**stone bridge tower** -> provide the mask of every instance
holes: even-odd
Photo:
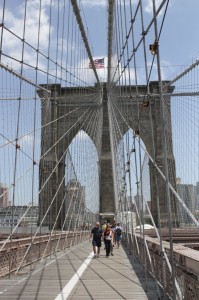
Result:
[[[39,181],[40,185],[39,210],[39,223],[46,214],[43,225],[52,227],[57,217],[58,211],[62,207],[60,216],[56,222],[56,228],[61,229],[65,218],[65,205],[63,200],[65,196],[65,181],[63,181],[65,170],[65,160],[67,152],[67,148],[80,129],[84,130],[95,144],[99,156],[100,184],[100,212],[105,216],[113,215],[117,210],[117,202],[114,196],[114,189],[110,140],[110,132],[108,106],[108,95],[105,82],[99,90],[97,101],[93,102],[91,97],[96,87],[80,88],[63,88],[58,84],[44,86],[51,90],[51,94],[50,98],[43,97],[39,90],[38,94],[41,96],[42,118],[41,147],[40,174]],[[160,102],[159,97],[150,97],[153,122],[154,141],[152,140],[149,108],[144,109],[140,126],[140,136],[144,143],[149,154],[153,157],[153,147],[155,147],[155,159],[160,168],[163,164],[163,150],[161,138]],[[135,94],[136,90],[133,86],[129,87],[123,87],[123,97],[117,97],[121,94],[121,89],[114,88],[114,94],[111,95],[112,100],[115,94],[115,101],[119,110],[124,106],[129,108],[122,111],[126,112],[125,118],[133,129],[138,118],[138,111],[137,102],[129,97],[131,88],[131,94]],[[157,224],[157,195],[159,195],[162,225],[167,225],[167,213],[165,209],[165,184],[158,175],[158,187],[155,183],[155,171],[152,164],[149,162],[151,188],[152,210],[153,216]],[[169,147],[167,155],[169,168],[169,180],[175,188],[175,163],[171,146]],[[170,102],[167,98],[167,135],[172,145],[170,110]],[[153,82],[150,84],[151,94],[158,94],[158,82]],[[143,96],[146,92],[146,86],[140,86],[139,91]],[[176,211],[174,199],[172,197],[172,205],[173,211]],[[128,129],[123,123],[123,135]],[[117,115],[119,122],[123,122],[119,115]],[[94,128],[99,128],[99,132],[94,132]],[[144,99],[140,97],[140,105]],[[91,117],[93,126],[90,126]],[[126,99],[124,96],[126,92]],[[49,123],[50,125],[44,126]]]

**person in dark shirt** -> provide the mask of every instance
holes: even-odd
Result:
[[[122,236],[122,229],[119,223],[117,223],[117,225],[115,229],[116,240],[118,248],[119,248],[121,242]]]
[[[94,256],[94,258],[99,258],[100,252],[101,243],[102,235],[102,228],[100,227],[100,223],[98,222],[96,222],[96,226],[91,230],[90,239],[90,241],[92,236],[92,241]]]

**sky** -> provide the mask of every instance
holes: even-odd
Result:
[[[197,38],[196,26],[197,14],[199,7],[198,1],[192,0],[170,0],[164,24],[160,42],[161,60],[166,65],[174,68],[178,65],[183,65],[186,61],[197,53],[199,48],[199,42]],[[82,6],[82,17],[84,21],[86,20],[88,31],[87,31],[93,52],[94,57],[107,57],[107,1],[103,0],[94,1],[90,0],[81,0]],[[20,21],[21,15],[20,11],[23,0],[14,0],[15,6],[12,0],[7,0],[6,5],[7,9],[6,22],[19,33],[22,29]],[[30,29],[29,35],[34,35],[34,28],[36,16],[36,4],[40,2],[37,0],[27,3],[31,3],[31,11],[29,11],[28,26],[26,27]],[[47,32],[48,28],[47,24],[49,20],[47,14],[47,10],[43,12],[41,26],[44,33],[41,40],[41,47],[44,47],[47,43]],[[151,0],[143,0],[144,11],[146,20],[151,16],[151,10],[150,6]],[[16,49],[16,44],[13,38],[7,42],[10,49],[10,53],[14,53]],[[50,2],[47,0],[42,0],[42,5]],[[2,9],[3,1],[0,1],[0,10]],[[162,1],[156,0],[157,5]],[[125,2],[128,6],[128,0]],[[138,2],[133,0],[132,3]]]
[[[165,79],[169,79],[176,71],[178,66],[182,66],[198,52],[199,46],[199,41],[197,38],[197,23],[199,7],[198,1],[192,0],[170,0],[159,44],[161,56],[162,71]],[[90,0],[81,0],[80,2],[82,5],[81,10],[82,18],[85,24],[86,31],[89,39],[93,56],[98,58],[103,57],[107,57],[107,0],[101,0],[96,1]],[[22,32],[23,27],[20,21],[23,0],[18,0],[14,1],[15,5],[13,5],[13,0],[6,0],[6,24],[8,25],[17,32]],[[36,7],[38,7],[39,0],[35,0],[26,2],[32,5],[28,13],[27,34],[30,38],[35,34],[36,36]],[[49,20],[46,8],[42,13],[41,32],[43,32],[41,40],[41,47],[45,47],[47,40],[48,25]],[[152,13],[151,6],[152,0],[143,0],[143,4],[146,24]],[[10,54],[14,55],[18,46],[16,40],[8,38],[7,43]],[[49,0],[43,0],[42,5],[48,7]],[[0,17],[2,14],[3,1],[0,1]],[[100,70],[99,73],[104,78],[104,71]],[[143,63],[141,61],[137,67],[143,67]],[[156,0],[157,8],[160,1],[161,0]],[[28,59],[32,59],[30,50]],[[133,4],[138,2],[136,0],[132,0]],[[130,2],[126,0],[126,6]]]
[[[160,54],[162,70],[162,75],[164,80],[170,80],[196,57],[198,57],[199,52],[198,23],[199,1],[193,0],[170,0],[159,43]],[[107,63],[107,1],[103,0],[81,0],[81,13],[90,45],[91,50],[94,58],[104,58]],[[20,35],[23,29],[21,15],[22,17],[22,9],[24,1],[20,0],[6,0],[6,12],[5,25]],[[39,0],[31,0],[27,2],[29,6],[27,21],[27,38],[36,46],[37,40],[32,38],[37,35],[36,23]],[[49,0],[42,0],[43,8],[41,22],[41,36],[40,47],[44,50],[48,42],[48,21],[49,23],[48,8]],[[18,50],[22,43],[8,35],[4,41],[5,48],[8,53],[14,57],[18,57]],[[146,24],[151,18],[152,14],[151,5],[152,1],[148,0],[143,0],[143,7]],[[180,169],[178,175],[184,174],[184,182],[191,182],[197,181],[198,171],[194,173],[194,179],[189,180],[191,176],[191,171],[187,172],[187,165],[181,173]],[[26,152],[29,153],[29,147],[33,143],[30,135],[26,140],[24,140]],[[30,50],[26,52],[26,60],[35,62],[35,58]],[[102,81],[106,80],[106,69],[97,71]],[[142,60],[138,60],[138,66],[141,74],[144,69],[144,64]],[[0,87],[3,92],[6,84],[7,78],[4,82],[0,81]],[[12,65],[8,59],[4,61],[10,66],[15,68],[15,62],[12,62]],[[3,0],[0,0],[0,19],[2,15]],[[28,78],[32,79],[32,73],[25,70]],[[33,119],[29,118],[30,129]],[[162,1],[156,0],[157,7]],[[181,143],[182,141],[184,132],[181,131]],[[84,61],[84,66],[88,66],[88,61]],[[182,155],[181,157],[186,161],[186,155]],[[73,50],[76,51],[74,45],[70,45]],[[175,135],[177,141],[178,132],[176,130]],[[41,82],[47,79],[40,77]],[[12,111],[14,116],[15,111],[12,105]],[[56,33],[52,28],[52,32],[56,37]],[[138,1],[132,0],[133,5]],[[188,164],[191,165],[194,163],[189,161]],[[126,6],[130,2],[126,0]],[[42,67],[43,60],[39,64]],[[178,113],[178,105],[175,112]],[[186,137],[191,136],[187,132]],[[181,122],[183,122],[183,117],[181,116]],[[189,148],[184,148],[185,152]],[[14,96],[15,89],[12,92]],[[187,144],[191,145],[191,141]],[[148,61],[149,65],[151,61]],[[184,144],[182,143],[182,149]]]
[[[159,45],[160,49],[162,65],[164,65],[165,79],[170,79],[169,75],[171,76],[178,70],[178,66],[182,66],[199,52],[199,41],[197,33],[197,25],[199,6],[199,2],[194,0],[170,0],[163,28]],[[102,57],[106,56],[107,50],[107,2],[102,0],[95,1],[89,0],[81,1],[84,6],[84,12],[89,30],[89,34],[93,48],[94,57]],[[144,2],[143,0],[145,13],[151,16],[151,8],[150,3],[153,2],[149,0]],[[140,68],[144,65],[140,63]],[[156,0],[157,4],[161,2]],[[126,1],[127,5],[128,1]]]

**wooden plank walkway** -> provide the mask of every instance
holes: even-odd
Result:
[[[88,258],[92,250],[92,246],[90,242],[85,242],[80,245],[61,253],[46,259],[42,263],[35,265],[34,270],[30,271],[30,267],[25,268],[17,275],[12,275],[10,279],[6,278],[0,279],[0,300],[33,300],[56,300],[61,300],[68,299],[72,300],[99,299],[103,300],[112,299],[117,300],[121,299],[138,300],[143,300],[147,299],[154,300],[159,299],[157,293],[155,284],[152,278],[148,276],[148,285],[147,283],[148,292],[144,291],[145,281],[143,271],[138,262],[132,266],[122,246],[118,249],[114,246],[114,255],[106,259],[105,252],[102,245],[100,258]],[[83,273],[79,279],[76,273],[77,271]]]

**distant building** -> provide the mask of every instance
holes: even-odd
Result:
[[[147,204],[150,211],[151,211],[151,201],[147,201]],[[146,209],[145,212],[148,216],[148,210],[146,205]]]
[[[177,190],[178,193],[181,198],[185,204],[192,214],[195,214],[195,186],[191,184],[182,184],[180,178],[177,178],[176,182]],[[188,215],[186,211],[185,211],[180,203],[178,203],[178,207],[179,219],[181,226],[193,223],[191,219]]]
[[[33,206],[28,209],[28,206],[11,206],[9,207],[0,209],[0,227],[8,227],[15,226],[19,223],[18,227],[37,227],[38,215],[38,206]]]
[[[117,215],[117,222],[118,222],[122,221],[121,224],[123,228],[123,231],[133,232],[133,230],[137,225],[136,214],[135,212],[127,211],[122,211],[124,212],[119,211]]]
[[[181,178],[177,177],[176,180],[176,184],[181,184]]]
[[[199,195],[199,182],[196,182],[196,194]]]
[[[133,211],[134,206],[132,200],[132,196],[127,196],[127,201],[128,209],[129,211]]]
[[[85,220],[82,219],[84,215],[85,205],[85,187],[81,186],[80,182],[74,179],[69,181],[66,187],[66,199],[65,203],[66,221],[66,229],[72,228],[76,228],[81,227],[82,223],[84,223]]]
[[[134,196],[135,205],[136,205],[138,213],[140,214],[142,213],[142,209],[144,213],[145,211],[145,203],[142,203],[142,199],[141,195],[138,195],[138,194]]]
[[[195,191],[196,197],[195,208],[198,212],[199,210],[199,182],[197,182],[196,185]]]
[[[4,184],[0,183],[0,208],[4,208],[9,206],[9,191],[8,186],[7,188]]]

